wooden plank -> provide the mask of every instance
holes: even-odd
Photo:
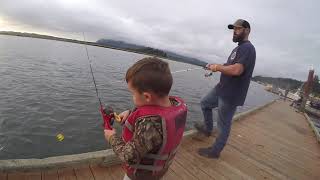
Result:
[[[6,173],[0,172],[0,180],[7,180],[8,176],[7,178],[8,174]]]
[[[230,164],[229,164],[224,161],[220,159],[222,161],[218,162],[225,168],[231,169],[229,170],[231,171],[237,175],[236,178],[237,179],[249,180],[253,180],[253,178],[245,173],[239,169],[238,169]]]
[[[250,161],[248,157],[238,151],[231,150],[230,146],[228,144],[224,149],[222,154],[220,158],[220,163],[225,163],[226,166],[231,166],[234,170],[235,171],[239,171],[244,174],[245,174],[251,178],[258,179],[276,179],[274,175],[271,174],[274,172],[267,172],[264,170],[260,168],[254,163],[253,164],[251,159]],[[285,176],[281,176],[279,177],[283,177]]]
[[[24,173],[19,172],[15,172],[13,173],[8,173],[8,180],[25,180],[26,179]]]
[[[295,136],[293,137],[288,134],[290,134],[295,132],[296,131],[295,128],[291,127],[290,128],[288,124],[282,125],[280,123],[276,123],[270,120],[269,119],[269,123],[267,119],[266,119],[262,121],[261,119],[257,119],[257,121],[249,121],[252,123],[244,124],[246,122],[242,122],[243,125],[246,126],[261,128],[265,129],[266,130],[271,130],[275,136],[276,135],[282,137],[288,141],[295,142],[313,142],[314,140],[314,138],[312,138],[312,135],[308,129],[303,130],[305,131],[303,135],[298,133],[295,133]],[[277,119],[277,121],[282,121],[282,119]],[[303,131],[301,127],[299,131]],[[302,124],[298,126],[304,126]],[[303,121],[303,119],[300,120]],[[294,125],[297,126],[299,125]],[[292,126],[293,126],[292,124],[291,125]]]
[[[111,167],[111,169],[108,167],[102,167],[98,165],[91,165],[90,167],[92,172],[95,179],[96,180],[116,180],[120,178],[122,178],[123,180],[124,174],[124,173],[121,167],[122,166],[115,166]],[[170,169],[169,169],[164,178],[165,179],[170,180],[174,180],[181,177],[176,174]],[[115,171],[117,172],[114,172]]]
[[[113,180],[113,178],[111,174],[110,169],[107,167],[102,167],[98,165],[90,165],[91,170],[93,174],[95,180]]]
[[[172,164],[171,163],[171,168],[173,172],[181,177],[181,179],[189,179],[187,180],[191,179],[189,180],[195,179],[199,179],[196,177],[188,171],[175,160],[174,160]]]
[[[206,169],[202,167],[205,167],[204,164],[200,164],[196,165],[192,162],[196,161],[194,159],[189,161],[186,159],[187,155],[186,155],[181,152],[180,153],[176,155],[176,161],[182,166],[189,172],[195,176],[196,177],[202,180],[211,179],[217,179],[217,177],[221,177],[222,180],[223,178],[223,176],[216,172],[212,172],[218,176],[213,177],[212,174],[210,177],[209,173],[206,173]]]
[[[271,127],[275,125],[275,124],[283,128],[289,128],[289,129],[293,127],[303,125],[305,124],[304,119],[304,117],[298,114],[290,117],[289,115],[293,113],[294,112],[288,112],[288,114],[279,115],[279,113],[268,110],[269,111],[263,111],[259,112],[256,114],[246,118],[248,119],[252,119],[252,123],[257,124],[262,124],[263,126],[267,126]],[[300,127],[295,127],[298,128],[302,128],[303,131],[308,130],[306,126],[302,126]],[[298,135],[302,137],[306,134],[299,133]],[[244,123],[246,121],[239,121],[240,123]],[[276,110],[274,111],[279,111],[277,110]]]
[[[278,137],[267,131],[263,129],[255,129],[244,127],[237,128],[237,134],[241,134],[242,138],[241,138],[231,135],[231,139],[232,138],[239,140],[246,139],[251,146],[261,145],[261,149],[262,148],[267,150],[274,154],[276,154],[282,157],[287,159],[295,164],[299,165],[301,168],[314,169],[319,168],[320,162],[314,160],[320,155],[320,152],[316,154],[311,153],[304,147],[306,143],[300,142],[299,144],[291,143],[287,141],[281,137]],[[287,132],[292,136],[295,137],[295,134],[291,132]],[[307,164],[304,162],[308,162]]]
[[[274,140],[270,141],[271,140],[265,137],[271,136],[262,134],[259,137],[259,134],[255,134],[255,132],[251,132],[248,128],[248,130],[244,130],[246,131],[252,135],[251,137],[244,137],[247,139],[254,137],[258,140],[257,141],[263,142],[262,148],[255,147],[255,144],[251,143],[250,145],[248,142],[247,146],[252,148],[256,148],[259,150],[264,151],[270,155],[275,159],[280,159],[285,162],[292,164],[292,169],[296,168],[299,170],[303,170],[304,173],[308,174],[314,174],[319,171],[318,170],[320,167],[320,162],[315,160],[320,154],[316,155],[306,152],[304,148],[301,148],[301,146],[304,146],[303,143],[300,143],[300,146],[294,145],[289,146],[291,145],[280,143],[276,143],[278,142]],[[240,141],[244,138],[238,138],[237,141]],[[277,158],[274,157],[276,156]]]
[[[123,179],[125,174],[124,171],[121,166],[111,166],[113,167],[109,167],[111,174],[114,180]]]
[[[165,175],[164,175],[162,179],[165,180],[172,180],[181,179],[181,177],[174,173],[172,169],[169,168]]]
[[[266,108],[267,112],[265,112],[259,113],[259,116],[254,116],[249,118],[256,118],[260,121],[254,121],[251,123],[260,123],[262,128],[263,127],[267,127],[272,128],[286,137],[286,131],[281,130],[279,127],[284,128],[289,131],[294,130],[298,132],[297,135],[294,140],[298,139],[296,138],[301,138],[306,140],[310,140],[310,138],[309,138],[312,134],[310,130],[306,124],[305,118],[304,118],[302,114],[295,113],[292,109],[291,110],[287,104],[276,103],[276,107],[273,106],[267,109]],[[305,131],[305,133],[301,134],[300,131]],[[287,136],[287,138],[291,139],[291,136]]]
[[[236,131],[230,135],[233,136],[234,134],[234,137],[232,138],[238,139],[242,139],[247,141],[247,143],[265,144],[266,143],[283,144],[285,146],[290,146],[288,147],[294,146],[299,147],[296,143],[292,143],[282,137],[275,134],[273,130],[273,133],[272,131],[265,128],[261,128],[254,126],[247,127],[241,126],[243,127],[237,127]],[[260,140],[264,139],[264,141],[262,141]],[[268,141],[266,142],[265,141],[266,139]]]
[[[79,167],[74,168],[75,175],[77,179],[78,180],[94,180],[94,177],[88,164],[87,166]]]
[[[189,142],[184,144],[184,147],[188,146],[186,147],[192,148],[193,152],[194,152],[194,156],[198,157],[202,162],[206,164],[207,167],[212,168],[212,169],[220,174],[222,174],[225,178],[230,179],[250,179],[252,178],[248,176],[244,173],[221,161],[221,159],[211,159],[203,157],[197,154],[197,152],[198,148],[203,147],[207,147],[210,145],[208,144],[204,146],[199,143],[201,142],[196,143],[195,141],[191,141]],[[210,175],[213,177],[214,177],[214,175]]]
[[[272,170],[272,169],[247,156],[244,154],[228,145],[227,145],[223,151],[223,155],[221,157],[224,161],[229,163],[236,167],[240,170],[244,172],[249,175],[255,179],[286,179],[287,177],[282,174]]]
[[[259,145],[263,148],[268,148],[272,151],[277,153],[281,153],[286,156],[290,156],[294,159],[291,160],[296,160],[296,156],[298,156],[302,154],[303,153],[304,154],[303,159],[304,157],[306,161],[313,161],[316,156],[317,158],[317,155],[312,153],[310,153],[310,151],[304,147],[306,143],[302,142],[299,143],[299,145],[295,143],[291,143],[280,137],[275,136],[274,134],[267,131],[263,129],[242,128],[238,128],[237,130],[237,134],[239,134],[243,137],[241,139],[246,139],[252,143],[254,145]],[[301,161],[297,161],[297,163],[301,163]],[[235,139],[239,139],[240,138],[235,137]],[[294,133],[290,135],[294,136]],[[317,154],[320,155],[318,152]],[[290,134],[290,132],[287,133]]]
[[[179,163],[184,165],[187,170],[194,174],[201,179],[226,179],[224,176],[208,166],[207,164],[202,161],[193,154],[196,152],[187,152],[187,151],[184,147],[184,145],[181,145],[176,156],[176,161],[180,162]]]
[[[317,155],[319,151],[319,147],[312,147],[305,141],[304,140],[300,141],[298,139],[294,140],[290,140],[287,138],[283,136],[276,133],[275,130],[269,129],[271,130],[269,130],[265,128],[266,127],[262,128],[249,125],[245,128],[243,127],[245,134],[247,134],[249,133],[245,131],[249,131],[261,134],[256,138],[258,138],[263,138],[263,136],[267,136],[269,141],[277,143],[276,142],[283,144],[284,146],[291,147],[295,147],[293,150],[293,151],[298,148],[298,149],[302,149],[307,152],[306,155],[307,156],[312,155],[310,156]],[[285,133],[291,136],[291,137],[295,137],[296,136],[289,131],[288,131]],[[240,129],[238,133],[239,134],[241,135],[241,129]],[[255,137],[250,135],[252,134],[248,134],[252,137]],[[257,139],[255,140],[258,141]]]
[[[276,177],[282,179],[288,179],[289,177],[289,175],[283,172],[282,169],[279,169],[280,167],[276,165],[274,165],[272,161],[271,163],[267,160],[269,160],[269,157],[266,157],[266,159],[264,154],[263,154],[260,156],[264,158],[257,158],[255,154],[249,151],[243,149],[234,144],[230,144],[229,146],[230,146],[237,151],[238,151],[245,155],[244,156],[248,157],[248,160],[253,163],[258,167],[265,171],[267,171]]]
[[[9,173],[8,176],[8,180],[41,180],[41,172],[24,173],[19,173],[21,172],[17,173]]]
[[[27,180],[41,180],[42,176],[41,177],[41,172],[34,172],[30,173],[25,173],[26,177]]]
[[[289,140],[294,143],[298,144],[301,142],[308,142],[312,143],[315,148],[315,152],[319,152],[319,146],[314,146],[315,144],[313,140],[312,132],[308,127],[304,117],[300,114],[296,114],[293,110],[288,109],[287,105],[277,108],[271,107],[272,109],[267,112],[260,112],[254,116],[250,116],[250,124],[245,121],[240,121],[243,126],[247,126],[261,128],[272,131],[273,133],[279,137],[284,137],[287,141]],[[306,131],[305,135],[300,133],[296,130],[297,128],[301,130],[302,129]],[[287,112],[280,116],[281,111],[283,111]],[[295,132],[299,133],[295,133],[295,137],[290,134]]]
[[[52,170],[48,171],[42,172],[42,180],[57,180],[59,179],[58,172],[57,170]]]
[[[76,180],[76,178],[75,173],[73,168],[66,168],[62,169],[59,169],[58,172],[59,180]]]
[[[298,127],[288,127],[291,126],[298,126],[303,127],[304,125],[305,124],[297,125],[282,125],[277,122],[276,122],[273,120],[268,119],[264,119],[258,118],[260,119],[249,119],[247,120],[251,122],[249,123],[243,122],[239,123],[243,126],[265,129],[266,131],[272,130],[274,134],[278,136],[294,142],[297,142],[297,140],[300,142],[312,142],[312,135],[309,129],[306,129],[302,128],[298,131],[305,131],[304,133],[306,134],[302,135],[300,134],[294,129]],[[293,137],[288,134],[292,134],[293,133],[296,135]],[[282,119],[277,119],[277,121],[282,121]],[[300,119],[300,121],[303,121],[303,119]]]
[[[237,139],[239,140],[234,140],[231,138],[229,140],[233,147],[238,149],[243,152],[248,156],[272,168],[276,171],[278,171],[285,175],[289,177],[294,177],[300,179],[308,179],[307,177],[311,175],[303,169],[299,168],[297,165],[278,155],[268,151],[267,150],[259,149],[255,147],[250,146],[250,144],[246,144],[242,139],[244,138]]]

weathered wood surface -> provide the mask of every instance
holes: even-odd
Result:
[[[201,180],[212,179],[306,179],[320,179],[320,146],[315,137],[304,116],[298,113],[285,102],[279,101],[233,124],[231,134],[228,143],[221,155],[220,159],[214,160],[201,157],[195,153],[199,147],[208,147],[214,140],[214,138],[207,139],[202,141],[196,141],[189,137],[184,139],[176,156],[175,160],[164,178],[168,180],[183,179],[197,179]],[[0,180],[28,179],[57,180],[79,180],[83,179],[106,180],[118,180],[123,178],[124,173],[120,166],[102,167],[95,165],[87,165],[82,167],[62,169],[54,171],[50,171],[27,173],[4,173],[0,174]]]

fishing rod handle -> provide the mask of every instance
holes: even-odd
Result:
[[[114,117],[113,113],[114,113],[112,108],[113,107],[109,106],[104,107],[102,104],[100,107],[100,111],[103,119],[103,125],[104,129],[112,130],[113,129],[112,126],[114,122]]]

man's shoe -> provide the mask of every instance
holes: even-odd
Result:
[[[211,147],[207,148],[199,148],[198,150],[198,154],[201,156],[208,158],[214,159],[218,159],[220,156],[220,154],[213,153]]]
[[[209,136],[206,135],[201,132],[197,131],[199,132],[196,132],[196,134],[192,136],[192,139],[198,141],[203,141],[207,140]]]
[[[201,133],[205,136],[207,137],[211,136],[212,132],[207,131],[207,130],[204,124],[196,123],[195,122],[194,126],[196,130],[200,133]]]

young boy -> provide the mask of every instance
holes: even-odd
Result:
[[[173,80],[168,63],[154,57],[150,57],[141,59],[128,69],[126,76],[126,80],[129,90],[133,97],[133,101],[136,107],[132,112],[126,111],[120,114],[123,123],[122,137],[117,136],[115,130],[104,130],[106,140],[109,142],[115,153],[124,163],[124,169],[126,173],[124,179],[161,179],[168,169],[175,155],[177,148],[181,141],[185,127],[187,112],[186,105],[181,98],[168,96]]]

